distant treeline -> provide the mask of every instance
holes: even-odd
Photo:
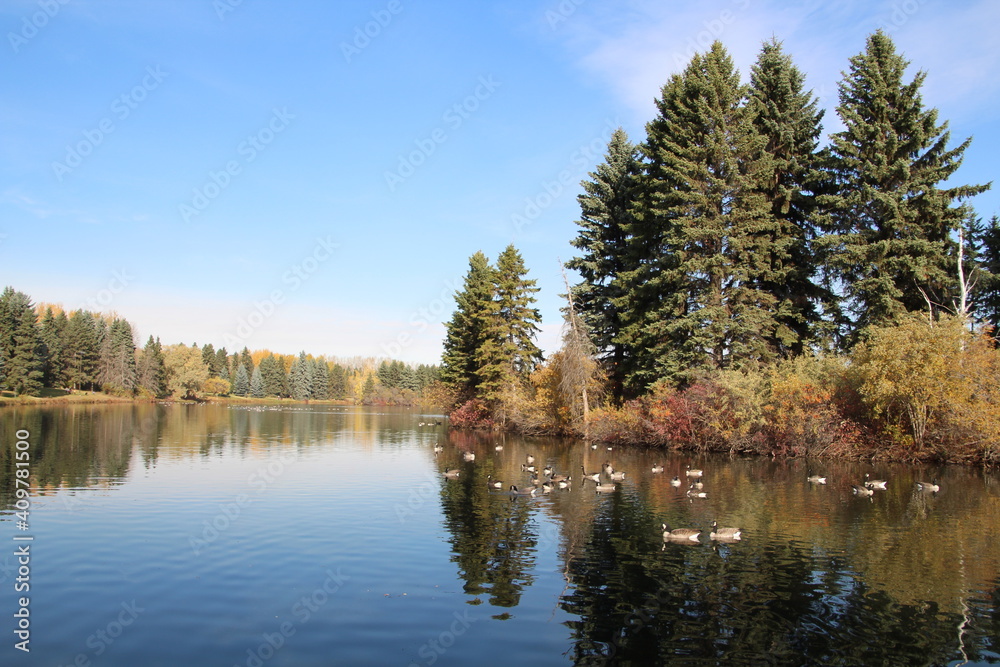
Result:
[[[305,400],[348,400],[358,402],[393,404],[412,404],[438,377],[438,366],[427,365],[411,366],[400,361],[355,358],[343,363],[308,354],[282,355],[265,350],[229,352],[224,348],[216,350],[213,345],[165,345],[151,335],[141,349],[137,349],[132,326],[125,318],[82,310],[68,312],[57,306],[36,307],[29,296],[8,286],[0,296],[0,387],[17,395],[38,395],[44,388],[99,391],[118,396],[195,398],[206,395]]]

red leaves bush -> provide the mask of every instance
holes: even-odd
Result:
[[[491,412],[483,401],[476,399],[471,399],[460,406],[449,414],[450,427],[461,429],[493,429],[496,425],[491,416]]]

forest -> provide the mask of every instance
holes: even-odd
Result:
[[[48,389],[50,396],[69,391],[98,391],[111,396],[149,399],[171,397],[198,401],[206,396],[232,396],[258,399],[285,398],[296,400],[335,400],[371,404],[412,405],[436,382],[439,368],[431,365],[412,366],[396,360],[363,358],[336,360],[306,354],[284,355],[265,350],[227,352],[226,348],[215,349],[213,345],[163,344],[151,335],[142,348],[137,348],[132,324],[117,315],[78,310],[68,313],[57,305],[34,305],[29,296],[8,286],[0,296],[0,387],[18,396],[38,396]]]
[[[1000,359],[993,334],[1000,320],[1000,221],[983,222],[969,202],[991,184],[961,184],[956,174],[972,138],[955,143],[936,109],[924,107],[920,91],[927,73],[906,74],[909,63],[881,30],[868,36],[864,50],[850,59],[839,86],[839,129],[822,142],[824,115],[800,71],[776,39],[763,44],[745,84],[721,42],[695,57],[663,85],[643,141],[634,144],[621,128],[610,139],[605,158],[582,184],[575,256],[566,264],[581,280],[567,285],[563,347],[544,361],[533,341],[540,317],[533,306],[537,289],[513,245],[500,254],[494,267],[482,253],[474,253],[446,335],[440,376],[450,391],[452,426],[519,430],[528,433],[569,433],[607,442],[628,442],[695,451],[997,463],[1000,438]]]

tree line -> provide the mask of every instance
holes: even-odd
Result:
[[[18,395],[37,395],[45,388],[98,391],[120,396],[196,398],[205,394],[261,398],[289,398],[297,400],[351,400],[380,403],[411,403],[437,380],[439,367],[430,365],[412,366],[397,360],[356,359],[346,365],[302,352],[298,355],[280,355],[267,350],[228,352],[225,348],[215,349],[213,345],[165,345],[151,335],[142,348],[137,348],[133,326],[124,318],[82,310],[67,312],[58,307],[37,308],[28,295],[8,286],[0,296],[0,387]]]
[[[939,446],[964,458],[994,458],[1000,402],[996,341],[983,346],[980,336],[1000,325],[1000,222],[995,216],[985,225],[968,201],[991,184],[961,184],[955,176],[971,139],[952,145],[947,123],[921,101],[924,71],[907,78],[908,63],[882,31],[869,35],[864,50],[852,58],[839,86],[837,114],[843,128],[821,144],[823,114],[803,75],[776,39],[764,44],[745,84],[723,44],[717,42],[665,82],[643,142],[633,143],[621,128],[613,134],[604,160],[582,184],[577,236],[570,242],[580,252],[567,263],[582,279],[567,288],[563,347],[542,365],[531,340],[538,326],[532,287],[522,263],[503,289],[500,264],[492,268],[481,253],[474,255],[447,332],[441,376],[454,391],[453,424],[589,433],[588,409],[604,394],[604,406],[594,415],[594,438],[751,451],[876,451],[878,441],[920,451]]]

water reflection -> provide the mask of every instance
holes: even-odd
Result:
[[[276,449],[314,450],[334,459],[360,452],[376,461],[406,455],[425,463],[442,529],[464,602],[481,607],[502,627],[515,625],[520,615],[557,619],[565,626],[562,650],[575,664],[927,664],[1000,663],[1000,544],[1000,486],[995,475],[964,468],[935,469],[853,463],[679,456],[638,449],[593,449],[581,443],[450,431],[415,412],[312,406],[286,407],[147,405],[54,408],[0,410],[0,432],[32,431],[32,495],[92,489],[115,490],[166,461],[258,457]],[[568,489],[539,490],[535,497],[512,497],[503,488],[534,486],[529,455],[538,473],[546,466],[573,479]],[[0,451],[0,501],[8,512],[13,505],[13,444],[8,437]],[[607,462],[627,475],[612,494],[599,494],[579,470],[600,471]],[[391,479],[383,480],[385,508],[365,506],[359,514],[389,512],[412,490]],[[715,543],[707,537],[712,522],[744,529],[741,542]],[[887,489],[864,499],[851,494],[867,473],[889,481]],[[702,529],[697,542],[663,541],[660,525]],[[689,496],[685,470],[702,467],[705,499]],[[939,479],[938,494],[917,490],[916,481]],[[806,482],[812,472],[827,476],[825,486]],[[460,469],[458,479],[445,479],[444,471]],[[346,528],[359,532],[363,517]],[[502,490],[491,489],[491,480],[502,480]]]

